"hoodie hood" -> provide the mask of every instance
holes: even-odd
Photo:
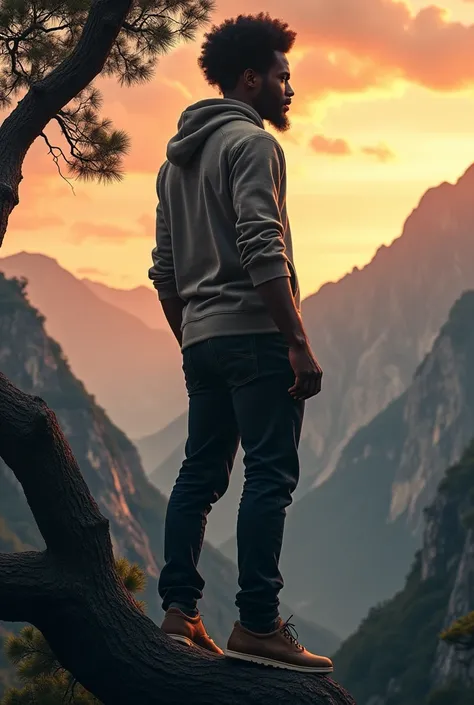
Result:
[[[167,160],[178,167],[184,167],[189,163],[196,152],[213,132],[229,122],[237,120],[250,122],[264,129],[263,121],[257,112],[248,104],[232,99],[221,98],[203,100],[191,105],[182,113],[178,123],[178,132],[169,142],[167,148]]]

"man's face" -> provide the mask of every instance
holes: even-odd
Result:
[[[289,83],[290,77],[290,70],[288,61],[285,55],[279,52],[275,52],[275,63],[267,74],[262,77],[261,87],[259,92],[255,99],[255,108],[263,119],[268,121],[279,131],[283,132],[289,129],[290,125],[288,117],[289,106],[294,93]]]

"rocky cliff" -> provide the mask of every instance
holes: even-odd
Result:
[[[290,508],[281,565],[286,578],[285,599],[312,616],[319,623],[331,627],[344,637],[352,632],[371,606],[389,597],[402,586],[415,550],[420,546],[423,510],[432,500],[445,468],[456,462],[474,434],[474,292],[466,292],[454,305],[429,354],[418,368],[409,388],[373,420],[355,434],[344,450],[333,475],[322,485],[313,490]]]
[[[323,393],[308,406],[304,432],[315,455],[313,470],[315,481],[319,482],[333,471],[344,447],[357,430],[366,424],[407,388],[418,365],[429,351],[454,302],[464,290],[474,288],[474,165],[454,184],[444,183],[427,191],[406,221],[401,236],[388,247],[381,247],[370,263],[361,270],[356,269],[338,282],[327,284],[303,302],[303,315],[316,353],[324,371]]]
[[[120,301],[127,308],[131,307],[130,298],[115,297],[111,289],[107,298],[101,289],[101,297],[85,283],[60,266],[54,259],[40,254],[20,253],[0,259],[0,271],[8,277],[23,277],[27,279],[27,292],[29,300],[45,317],[46,332],[59,343],[74,371],[114,422],[131,437],[141,436],[163,427],[186,408],[187,400],[181,367],[179,348],[169,330],[151,329],[143,320],[117,305]],[[143,289],[140,296],[150,293]]]
[[[425,512],[422,548],[417,554],[403,589],[391,599],[373,608],[355,634],[344,643],[334,658],[338,678],[346,687],[350,687],[359,705],[467,705],[474,702],[474,653],[469,654],[466,663],[460,652],[440,639],[440,633],[457,619],[474,610],[474,524],[472,520],[474,505],[474,441],[462,456],[461,460],[448,471],[439,485],[434,500]]]
[[[156,582],[163,561],[162,554],[163,526],[167,499],[146,479],[135,445],[109,420],[107,415],[72,372],[59,345],[45,334],[43,317],[25,300],[24,286],[15,280],[7,280],[0,273],[0,368],[13,383],[26,392],[41,396],[55,412],[72,449],[87,483],[102,512],[110,520],[110,529],[116,556],[124,556],[144,569],[148,577],[148,587],[144,597],[149,615],[157,621],[161,617],[156,590]],[[201,566],[206,582],[206,594],[202,607],[208,629],[216,640],[224,642],[235,618],[234,597],[237,587],[235,566],[207,543],[203,550]],[[23,550],[26,546],[42,549],[43,543],[21,489],[10,470],[0,460],[0,551]],[[333,653],[339,642],[333,634],[309,623],[301,622],[301,635],[315,648]]]

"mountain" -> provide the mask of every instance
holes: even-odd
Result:
[[[9,277],[24,277],[28,280],[27,291],[30,302],[46,317],[46,329],[49,335],[58,340],[68,359],[75,374],[82,380],[115,422],[132,436],[140,436],[164,426],[186,408],[187,401],[178,346],[169,332],[151,329],[135,316],[97,297],[88,286],[61,267],[51,258],[37,254],[20,253],[0,260],[0,271]]]
[[[290,576],[285,597],[297,606],[308,603],[309,612],[344,635],[352,631],[369,608],[401,587],[415,549],[420,545],[423,508],[431,501],[445,468],[455,463],[474,434],[474,325],[474,292],[467,292],[454,305],[429,354],[419,367],[409,388],[373,420],[355,434],[344,450],[333,475],[296,504],[289,514],[282,564],[284,573]]]
[[[356,633],[345,642],[334,656],[335,668],[340,682],[346,687],[350,687],[359,705],[469,705],[474,702],[474,657],[464,667],[461,656],[453,646],[439,639],[440,632],[450,627],[454,621],[472,612],[474,607],[474,443],[470,444],[458,464],[451,467],[439,485],[434,499],[425,513],[422,549],[418,551],[404,586],[393,598],[372,608]]]
[[[169,328],[167,322],[157,298],[156,291],[151,287],[140,286],[132,289],[120,289],[114,288],[99,282],[93,281],[87,278],[82,278],[82,282],[100,299],[138,318],[150,328],[169,332]]]
[[[454,184],[444,183],[427,191],[406,221],[401,236],[388,247],[382,246],[370,263],[361,270],[356,269],[336,283],[327,284],[303,302],[302,313],[316,354],[324,370],[323,391],[307,408],[304,433],[315,455],[316,484],[329,476],[336,466],[340,453],[357,430],[366,424],[407,388],[418,365],[429,351],[438,332],[454,302],[464,290],[474,287],[474,165]]]
[[[146,473],[150,475],[169,459],[178,449],[184,453],[184,446],[187,433],[187,411],[175,419],[164,428],[156,432],[143,437],[135,441],[137,447],[139,451],[141,460]],[[158,488],[167,496],[170,492],[169,481],[164,479],[161,487],[157,484]]]
[[[109,520],[115,555],[124,557],[139,564],[149,577],[144,598],[150,618],[160,620],[161,614],[156,589],[156,582],[163,564],[162,547],[166,499],[146,478],[136,449],[124,433],[115,426],[72,372],[61,348],[45,331],[42,315],[27,302],[23,286],[17,280],[7,280],[0,274],[0,356],[2,371],[13,383],[26,392],[41,396],[55,412],[85,479],[102,512]],[[236,617],[234,598],[237,587],[236,567],[213,548],[205,543],[200,565],[206,584],[205,599],[201,602],[207,628],[216,640],[224,642]],[[20,486],[9,469],[0,459],[0,550],[43,549],[43,543]],[[301,635],[313,648],[332,654],[340,642],[331,632],[301,620]],[[8,629],[12,626],[4,624],[1,628]],[[285,615],[289,608],[282,606]],[[3,665],[0,659],[0,676]]]
[[[321,624],[332,628],[344,637],[354,630],[371,606],[389,597],[402,586],[414,553],[421,541],[423,509],[431,502],[445,468],[455,463],[474,434],[474,292],[466,292],[454,305],[429,354],[418,368],[409,388],[373,420],[357,432],[346,446],[334,472],[329,479],[291,507],[288,514],[282,558],[282,569],[286,582],[284,598],[301,611],[305,610]],[[221,548],[232,559],[235,555],[235,542],[231,541]]]
[[[453,304],[465,290],[474,287],[474,165],[454,184],[444,183],[427,191],[406,221],[401,236],[388,247],[382,246],[369,264],[360,270],[356,268],[338,282],[326,284],[315,294],[305,299],[302,306],[303,317],[316,354],[324,370],[323,392],[307,404],[301,446],[301,480],[294,497],[298,499],[306,496],[309,487],[322,484],[335,469],[342,451],[353,436],[407,389],[418,366],[430,349]],[[158,435],[154,451],[149,437],[147,456],[155,455],[160,461],[147,469],[157,484],[170,470],[160,466],[163,460],[158,447],[163,438]],[[228,518],[232,521],[236,497],[229,495],[220,500],[229,508]],[[174,468],[184,446],[184,432],[180,443],[175,442]],[[228,525],[222,534],[230,533]]]

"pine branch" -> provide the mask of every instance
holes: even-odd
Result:
[[[199,27],[207,23],[215,0],[59,0],[53,5],[51,0],[19,0],[0,4],[0,107],[9,106],[16,95],[26,93],[9,116],[0,124],[0,247],[6,231],[10,214],[19,201],[18,191],[24,158],[32,143],[40,136],[44,138],[46,125],[58,116],[62,121],[61,130],[72,154],[65,163],[73,175],[80,179],[108,182],[121,180],[123,167],[122,161],[129,148],[129,138],[123,131],[113,129],[110,121],[98,118],[97,105],[77,106],[76,98],[101,74],[115,77],[123,86],[151,79],[159,55],[165,53],[180,40],[192,40]],[[64,150],[46,142],[54,159],[63,160]]]
[[[124,133],[113,129],[111,121],[106,119],[100,119],[96,107],[101,105],[101,98],[98,92],[92,89],[92,101],[80,101],[75,110],[64,109],[53,118],[58,124],[68,145],[71,158],[63,158],[71,173],[84,180],[95,178],[103,182],[116,181],[122,179],[121,158],[128,151],[130,143],[128,136]]]
[[[68,178],[62,173],[61,169],[60,158],[62,158],[66,164],[72,163],[69,161],[61,148],[57,146],[51,144],[47,136],[44,131],[39,135],[43,138],[49,150],[48,153],[52,156],[53,160],[57,168],[58,172],[62,179],[66,181],[71,188],[74,194],[74,189]]]

